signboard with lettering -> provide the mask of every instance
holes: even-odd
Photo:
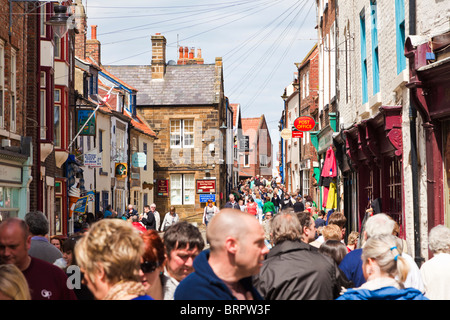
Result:
[[[213,200],[211,201],[216,202],[216,195],[214,194],[201,194],[200,193],[199,198],[200,203],[205,203],[209,200]]]
[[[215,193],[216,189],[216,180],[214,179],[200,179],[196,180],[196,187],[197,193]]]
[[[85,166],[96,167],[102,167],[102,158],[101,154],[93,153],[86,153],[88,154],[84,154],[84,164]]]
[[[303,138],[304,136],[304,132],[302,131],[292,130],[292,138]]]
[[[300,131],[304,131],[304,132],[313,130],[316,124],[314,119],[312,117],[308,116],[301,116],[297,118],[294,121],[293,125],[296,130]]]
[[[169,194],[169,180],[157,180],[157,195],[160,196],[168,196]]]

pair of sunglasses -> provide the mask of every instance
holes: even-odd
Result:
[[[151,261],[143,261],[145,262],[141,263],[140,267],[142,271],[142,272],[146,273],[150,273],[155,271],[161,264],[159,262]]]

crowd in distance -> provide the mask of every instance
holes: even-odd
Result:
[[[398,237],[398,224],[385,213],[369,214],[360,232],[346,232],[346,216],[339,212],[319,210],[310,197],[289,194],[281,184],[256,177],[242,182],[229,196],[229,201],[219,210],[212,201],[205,204],[202,220],[207,233],[205,238],[198,225],[180,220],[173,205],[162,220],[154,204],[146,206],[140,215],[131,205],[121,218],[109,207],[102,216],[86,215],[79,231],[63,241],[57,237],[48,238],[49,224],[44,214],[38,211],[28,213],[24,219],[7,218],[0,225],[0,299],[11,300],[267,300],[365,300],[369,299],[404,300],[450,300],[450,229],[441,225],[434,227],[429,234],[429,249],[434,255],[419,268],[411,256],[406,241]]]

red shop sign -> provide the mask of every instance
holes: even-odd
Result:
[[[313,130],[316,124],[315,120],[312,117],[308,116],[300,116],[294,120],[293,126],[294,126],[296,130],[306,132],[304,131],[309,131]]]
[[[215,193],[216,191],[216,180],[214,179],[198,179],[196,182],[197,193]]]

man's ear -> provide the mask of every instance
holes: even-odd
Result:
[[[236,254],[238,246],[238,244],[237,240],[233,237],[230,236],[225,239],[225,247],[228,253]]]

